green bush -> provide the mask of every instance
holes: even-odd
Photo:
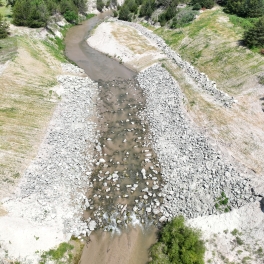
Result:
[[[120,10],[119,15],[119,19],[121,20],[128,21],[129,19],[129,13],[130,15],[129,9],[127,5],[123,5]]]
[[[260,16],[264,15],[264,0],[226,0],[226,1],[224,4],[225,8],[224,9],[225,12],[233,14],[237,14],[238,16],[247,17],[262,17]]]
[[[155,9],[155,0],[144,0],[141,7],[140,12],[139,16],[140,15],[142,17],[144,16],[149,17],[151,16]]]
[[[0,39],[6,38],[8,35],[8,30],[9,26],[8,25],[3,19],[2,15],[0,13]]]
[[[200,4],[198,3],[197,3],[193,6],[193,10],[200,10],[202,8]]]
[[[72,11],[66,11],[64,15],[64,18],[70,23],[77,23],[78,21],[78,14],[76,12]]]
[[[172,28],[182,27],[183,26],[189,23],[194,20],[197,13],[198,12],[190,9],[182,9],[175,17],[172,22],[171,27]]]
[[[42,27],[46,26],[49,16],[53,15],[57,13],[61,13],[69,22],[74,23],[78,20],[78,12],[84,13],[87,8],[87,0],[26,0],[17,0],[15,1],[13,0],[6,3],[13,6],[13,20],[14,24],[21,26],[38,27]]]
[[[204,242],[200,239],[201,235],[199,231],[193,229],[185,225],[183,216],[180,216],[175,218],[170,222],[165,225],[161,231],[159,237],[158,242],[151,247],[150,252],[152,260],[148,263],[153,264],[167,264],[171,263],[184,264],[204,264],[204,257],[205,249]]]
[[[194,6],[198,4],[202,7],[209,9],[210,9],[215,5],[215,1],[213,0],[192,0],[192,5],[194,5]],[[197,10],[196,8],[195,10]]]
[[[104,4],[102,0],[97,0],[96,5],[97,3],[97,9],[99,12],[103,12],[102,11],[104,7]]]
[[[254,25],[254,26],[245,32],[244,35],[243,39],[246,46],[250,48],[257,47],[263,48],[264,46],[264,17],[263,15]]]

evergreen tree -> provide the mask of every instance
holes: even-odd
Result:
[[[74,5],[77,7],[79,12],[83,14],[87,11],[87,1],[85,0],[73,0]]]
[[[249,47],[249,48],[256,47],[264,48],[264,16],[257,21],[253,27],[244,33],[244,41],[245,45]]]
[[[130,15],[129,9],[127,5],[123,5],[120,10],[119,17],[120,20],[123,20],[128,21],[129,19],[129,13]]]
[[[27,26],[29,14],[30,12],[30,0],[17,0],[15,3],[13,10],[13,22],[15,25],[22,26]]]
[[[10,6],[9,5],[13,7],[15,4],[16,0],[7,0],[6,3],[6,7]]]
[[[142,5],[140,11],[140,16],[145,16],[150,17],[152,14],[155,8],[155,0],[145,0]]]
[[[264,0],[245,0],[243,4],[243,10],[244,16],[249,17],[262,17],[260,16],[264,15]]]
[[[8,36],[8,30],[9,26],[8,25],[6,22],[7,21],[4,21],[2,16],[0,13],[0,39],[5,38]]]
[[[242,17],[259,17],[264,15],[264,0],[226,0],[225,5],[224,11],[228,13],[235,14]]]

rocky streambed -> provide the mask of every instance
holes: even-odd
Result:
[[[117,80],[109,82],[99,81],[99,94],[97,102],[97,110],[99,114],[98,123],[98,142],[96,145],[96,160],[94,170],[90,179],[90,187],[87,194],[88,198],[86,202],[86,210],[85,214],[88,219],[93,219],[97,222],[99,226],[107,230],[114,229],[118,226],[123,226],[132,221],[143,223],[159,219],[162,215],[160,211],[160,206],[162,202],[162,194],[160,191],[162,186],[161,169],[156,154],[152,149],[151,134],[149,133],[148,124],[142,117],[146,102],[142,90],[139,86],[136,79],[133,78],[128,80]]]
[[[183,104],[184,97],[177,83],[173,78],[164,68],[157,64],[139,73],[135,79],[99,83],[99,98],[97,104],[97,108],[99,112],[99,134],[96,156],[95,168],[91,176],[90,187],[86,204],[86,214],[87,218],[106,230],[111,230],[135,220],[140,223],[160,223],[178,215],[183,215],[188,219],[206,215],[225,213],[258,199],[251,184],[252,175],[248,175],[230,161],[230,157],[221,152],[219,148],[190,120]]]

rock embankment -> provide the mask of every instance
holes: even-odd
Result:
[[[58,216],[57,210],[63,205],[65,205],[63,218],[65,231],[75,235],[86,232],[85,227],[79,220],[83,210],[83,202],[85,198],[85,192],[87,188],[92,167],[93,151],[93,145],[96,140],[95,130],[96,124],[91,121],[96,112],[94,101],[97,91],[98,84],[94,82],[87,77],[83,77],[67,75],[62,75],[58,77],[58,81],[63,88],[63,99],[54,115],[45,141],[42,145],[39,153],[34,162],[29,168],[25,174],[24,179],[26,180],[21,187],[21,198],[37,202],[38,206],[34,206],[26,215],[31,219],[41,222]],[[64,71],[74,74],[84,74],[83,70],[71,65],[62,65]]]
[[[139,74],[137,78],[139,83],[145,94],[147,99],[145,116],[148,121],[153,137],[153,144],[162,168],[162,176],[166,183],[162,191],[164,198],[164,202],[161,208],[163,215],[161,221],[180,214],[188,218],[194,218],[198,216],[215,214],[243,206],[244,204],[255,201],[255,197],[251,189],[250,180],[247,176],[240,173],[209,141],[202,132],[195,128],[195,125],[189,120],[182,104],[183,96],[177,83],[167,71],[159,65],[154,65]]]
[[[216,101],[220,102],[222,104],[227,107],[231,107],[234,102],[235,102],[234,98],[225,93],[217,88],[215,82],[210,80],[205,73],[201,73],[193,66],[188,62],[183,60],[179,54],[174,51],[166,44],[164,40],[146,28],[138,24],[124,21],[117,21],[120,23],[133,27],[146,37],[152,41],[164,52],[166,56],[170,59],[182,69],[183,69],[187,76],[192,78],[199,87],[214,97]]]
[[[77,67],[63,64],[62,69],[66,74],[57,77],[60,84],[59,92],[62,98],[54,113],[44,140],[39,149],[38,154],[24,174],[17,194],[5,201],[3,205],[9,214],[1,218],[1,232],[0,240],[13,242],[6,245],[9,255],[22,257],[33,256],[36,250],[47,250],[68,239],[70,235],[90,234],[89,226],[93,224],[81,221],[86,198],[85,194],[89,183],[89,179],[92,168],[94,145],[96,141],[96,124],[93,120],[96,114],[95,99],[97,95],[98,84],[87,77],[82,70]],[[20,236],[21,226],[23,226],[23,236]],[[6,224],[5,232],[2,230]],[[25,244],[31,246],[25,248]],[[35,237],[39,238],[36,242]]]

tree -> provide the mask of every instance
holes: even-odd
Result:
[[[16,0],[16,2],[13,8],[13,20],[14,24],[21,26],[37,27],[41,27],[46,26],[47,21],[49,16],[49,13],[46,5],[44,1],[42,0]]]
[[[228,13],[235,14],[242,17],[262,17],[260,16],[264,15],[264,0],[226,0],[225,5],[224,11]]]
[[[99,12],[103,12],[102,11],[104,7],[104,4],[102,0],[97,0],[96,5],[97,3],[97,9]]]
[[[214,6],[215,2],[214,0],[192,0],[192,4],[195,6],[197,4],[198,4],[202,7],[209,9],[210,9]]]
[[[16,0],[7,0],[6,3],[6,7],[10,6],[9,5],[13,7],[15,4]]]
[[[30,11],[30,0],[17,0],[13,8],[13,22],[15,25],[22,26],[26,26]]]
[[[244,33],[244,42],[246,46],[250,48],[255,47],[257,47],[264,48],[264,17],[263,15],[255,24],[255,25]]]
[[[152,14],[155,8],[155,0],[145,0],[142,5],[140,11],[140,16],[145,16],[150,17]]]
[[[262,17],[260,16],[264,15],[264,0],[245,0],[243,4],[243,10],[246,17]]]
[[[79,12],[83,14],[86,12],[88,7],[87,6],[87,0],[73,0],[74,5],[77,7]]]
[[[123,20],[128,21],[129,19],[129,13],[130,15],[129,9],[127,5],[123,5],[120,10],[119,17],[120,20]]]
[[[0,13],[0,39],[5,38],[8,36],[8,31],[9,25],[5,22],[7,21],[4,21],[2,16]]]
[[[152,246],[150,250],[152,260],[149,264],[167,264],[171,263],[184,264],[204,264],[204,259],[205,247],[203,242],[200,237],[201,236],[200,232],[189,227],[184,224],[184,218],[181,216],[175,218],[164,226],[160,233],[160,235],[157,243]]]

